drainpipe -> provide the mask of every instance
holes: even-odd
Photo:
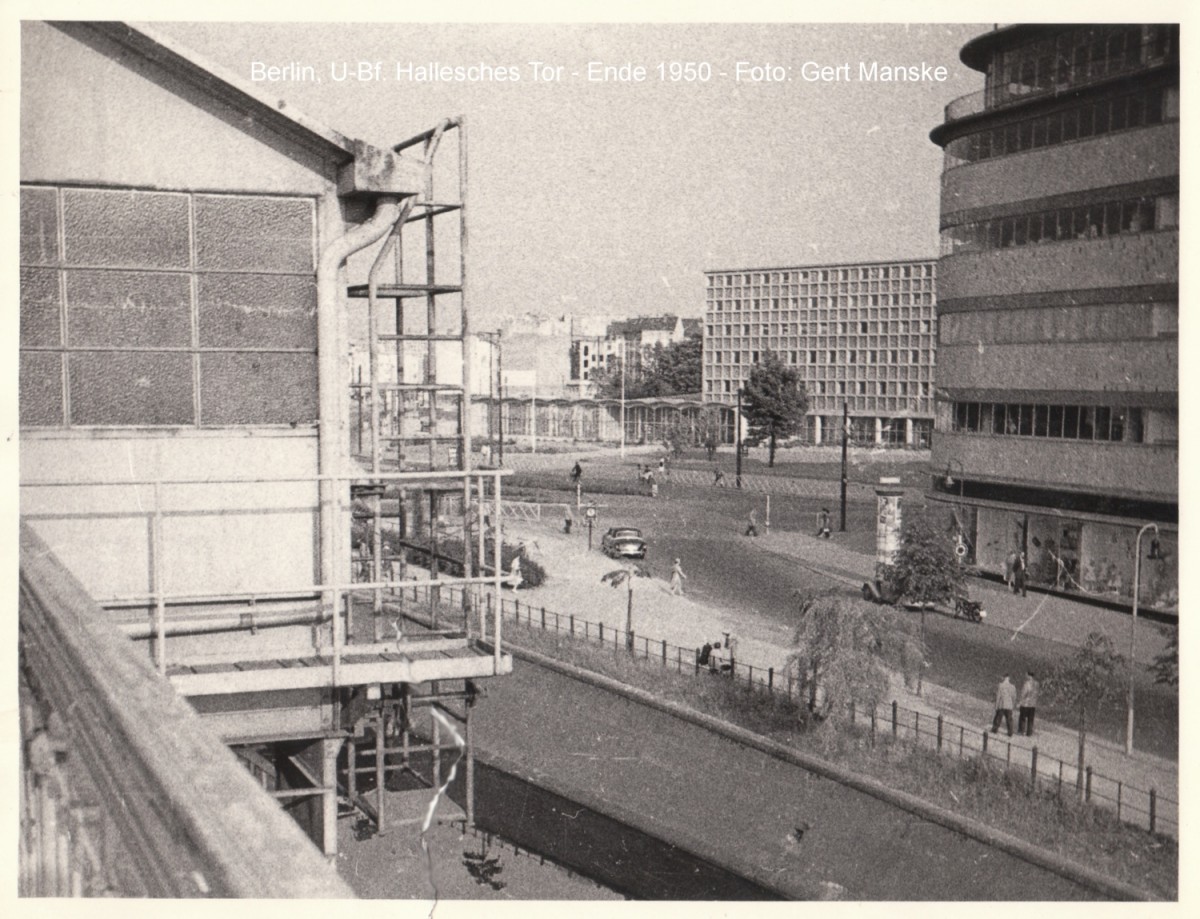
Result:
[[[342,384],[340,343],[341,269],[349,256],[377,242],[389,232],[401,215],[400,196],[382,195],[377,199],[375,213],[371,218],[330,243],[321,254],[317,271],[319,413],[319,470],[322,477],[340,474],[343,447],[341,440],[345,388]],[[336,515],[350,507],[348,482],[322,478],[320,485],[320,569],[322,584],[333,584],[347,578],[339,578],[337,564],[348,559],[348,546],[339,546]],[[326,602],[334,612],[335,648],[341,645],[338,634],[338,592],[330,590]]]

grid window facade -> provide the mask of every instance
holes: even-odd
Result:
[[[852,413],[880,418],[885,425],[892,416],[933,418],[932,389],[937,332],[935,260],[707,272],[705,300],[704,393],[718,401],[733,402],[758,356],[768,349],[799,370],[808,394],[810,415],[818,417],[840,413],[844,401]]]
[[[317,419],[316,238],[315,202],[311,198],[207,194],[69,187],[25,186],[20,195],[20,413],[22,426],[217,426],[313,422]]]

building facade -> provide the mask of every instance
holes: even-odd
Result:
[[[120,23],[24,22],[22,28],[20,203],[20,514],[36,554],[50,556],[80,585],[93,626],[129,640],[157,692],[180,694],[274,796],[285,801],[326,855],[336,855],[339,808],[356,805],[357,737],[433,730],[426,717],[435,703],[468,718],[476,680],[511,671],[495,616],[486,648],[461,611],[462,637],[426,627],[415,599],[402,609],[388,604],[398,585],[415,587],[397,540],[437,536],[450,506],[459,508],[461,533],[472,525],[471,501],[481,506],[486,475],[475,472],[463,361],[438,363],[438,350],[451,338],[461,349],[468,290],[450,274],[407,272],[398,280],[347,288],[347,259],[390,240],[406,221],[451,219],[466,247],[464,185],[430,203],[433,148],[440,142],[465,172],[459,118],[394,145],[375,146],[328,129],[222,71],[154,29]],[[352,458],[347,319],[370,310],[377,321],[367,373],[367,407],[389,393],[389,414],[372,413],[358,447],[376,462]],[[427,305],[399,329],[376,304],[416,296]],[[56,710],[76,740],[106,727],[83,718],[71,699]],[[44,651],[26,639],[31,606],[22,606],[21,655]],[[119,697],[115,675],[87,684]],[[491,589],[501,588],[498,546],[493,548]],[[289,752],[303,777],[271,764]],[[393,699],[422,712],[397,722]],[[488,496],[499,516],[500,478],[494,474]],[[81,742],[75,762],[89,763],[97,747]],[[383,792],[370,811],[383,821]],[[399,462],[377,462],[386,447]]]
[[[848,411],[851,435],[855,443],[928,448],[932,428],[936,327],[936,260],[922,259],[792,267],[708,270],[704,325],[703,398],[731,405],[765,351],[772,351],[798,370],[810,400],[803,440],[813,444],[840,442],[843,410]]]
[[[571,379],[574,384],[588,384],[597,372],[606,370],[623,357],[626,361],[626,371],[629,380],[639,380],[653,360],[655,348],[661,348],[703,335],[700,320],[669,315],[640,317],[610,322],[603,335],[579,335],[572,338],[570,358]],[[594,388],[577,385],[580,395],[594,395]]]
[[[945,150],[941,205],[937,419],[931,496],[954,507],[968,559],[983,570],[1001,572],[1012,552],[1025,552],[1030,582],[1125,603],[1131,598],[1140,532],[1139,601],[1166,610],[1177,608],[1179,78],[1178,25],[1011,26],[986,33],[963,46],[962,61],[986,75],[985,89],[951,103],[930,138]]]

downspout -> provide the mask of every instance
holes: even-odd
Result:
[[[376,201],[376,210],[371,218],[330,243],[320,255],[317,272],[319,418],[320,526],[320,562],[321,584],[330,585],[348,580],[349,546],[339,546],[337,517],[341,512],[349,510],[349,482],[327,478],[340,474],[343,446],[341,439],[346,388],[342,385],[342,359],[340,327],[341,269],[351,255],[377,242],[389,232],[401,215],[400,196],[382,194]],[[335,649],[342,644],[339,633],[338,590],[326,590],[326,606],[333,612]],[[348,569],[339,575],[339,561]],[[338,681],[335,665],[334,684]]]

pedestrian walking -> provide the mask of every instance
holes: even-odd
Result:
[[[580,482],[583,472],[580,461],[577,460],[572,469],[571,474],[571,479],[574,484],[578,484]]]
[[[1017,701],[1016,689],[1009,676],[1006,672],[997,688],[995,700],[995,713],[991,729],[992,734],[997,733],[1002,720],[1006,723],[1007,733],[1010,738],[1013,733],[1013,722],[1012,713]]]
[[[573,519],[569,509],[569,507],[564,517],[564,532],[566,535],[570,535],[572,531]]]
[[[653,473],[648,471],[647,475],[647,479],[649,486],[650,496],[653,498],[657,498],[658,494],[658,484]]]
[[[745,535],[749,537],[758,537],[758,533],[756,511],[751,509],[748,516],[748,526]]]
[[[1005,558],[1005,582],[1009,590],[1015,592],[1015,568],[1019,557],[1017,552],[1014,548]]]
[[[831,537],[831,518],[828,508],[822,508],[818,518],[818,530],[816,534],[818,537],[828,539]]]
[[[681,559],[675,558],[670,577],[670,593],[674,595],[682,595],[684,591],[682,583],[687,576],[683,571],[681,565]]]
[[[1034,720],[1038,700],[1039,684],[1032,670],[1026,672],[1026,676],[1020,691],[1019,701],[1018,734],[1032,737],[1034,732]]]
[[[665,476],[666,472],[666,458],[662,457],[659,461],[658,466],[658,471],[660,476]]]
[[[1020,552],[1014,567],[1014,582],[1013,589],[1014,593],[1018,593],[1023,597],[1027,596],[1026,589],[1026,557],[1024,552]]]
[[[713,644],[710,642],[706,642],[699,650],[697,656],[697,663],[701,666],[708,667],[713,648]]]

